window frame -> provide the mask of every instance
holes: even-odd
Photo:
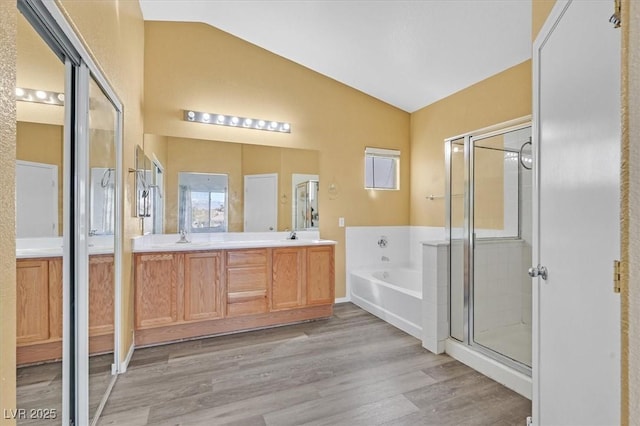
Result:
[[[401,154],[400,150],[379,148],[369,147],[365,147],[364,168],[364,188],[367,190],[372,190],[395,191],[400,190],[400,158]],[[376,186],[375,165],[375,158],[384,159],[388,159],[393,161],[394,174],[392,187],[384,186]],[[372,168],[369,174],[369,159],[372,159]],[[368,185],[368,176],[371,175],[371,186]]]

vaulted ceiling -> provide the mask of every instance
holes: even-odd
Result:
[[[231,1],[213,0],[140,0],[144,20],[198,22],[204,22],[359,90],[408,112],[412,112],[443,98],[531,57],[531,0],[368,0],[290,0],[286,1],[256,0]]]

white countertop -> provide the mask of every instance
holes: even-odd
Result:
[[[22,238],[16,239],[16,259],[63,257],[63,242],[62,237],[50,237],[48,238]],[[113,235],[109,236],[101,236],[89,237],[88,247],[89,255],[113,254]]]
[[[210,250],[231,249],[241,249],[298,246],[331,245],[335,245],[336,241],[320,239],[318,231],[302,231],[297,233],[297,239],[288,239],[289,232],[249,233],[225,233],[193,234],[188,237],[189,243],[178,243],[181,237],[177,234],[148,235],[133,238],[132,251],[137,253],[144,252],[164,252]]]
[[[290,234],[286,232],[242,233],[223,233],[193,234],[189,236],[190,243],[177,243],[180,238],[178,234],[153,234],[132,238],[132,252],[162,252],[235,249],[299,246],[336,245],[336,241],[320,239],[318,231],[302,231],[296,233],[298,238],[293,240],[287,238]],[[52,237],[50,238],[24,238],[16,240],[16,259],[22,259],[63,257],[63,242],[61,237]],[[113,254],[113,236],[90,237],[88,245],[89,255]]]

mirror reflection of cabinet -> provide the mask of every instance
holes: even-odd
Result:
[[[319,226],[319,219],[318,196],[319,182],[316,180],[310,180],[296,185],[295,202],[295,208],[296,212],[295,221],[295,229],[300,230],[317,229]]]

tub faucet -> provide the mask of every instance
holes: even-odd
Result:
[[[179,230],[180,238],[177,242],[178,243],[189,243],[191,242],[187,239],[186,232],[184,229]]]
[[[382,256],[381,259],[381,261],[385,262],[389,262],[391,260],[386,256]]]

